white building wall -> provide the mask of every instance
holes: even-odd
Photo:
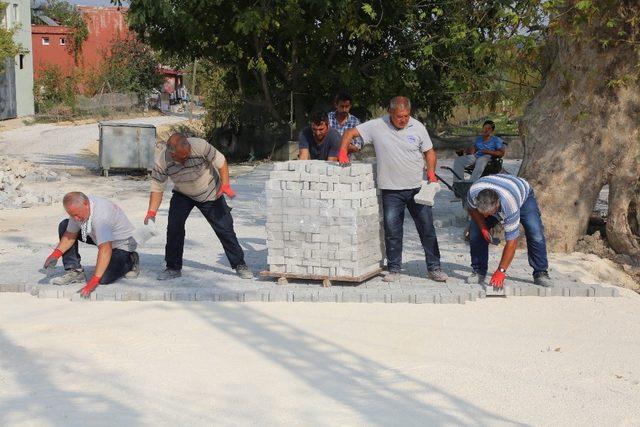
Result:
[[[15,61],[16,101],[17,117],[34,115],[34,106],[33,87],[34,83],[33,72],[32,37],[31,36],[31,13],[30,0],[4,0],[7,8],[3,24],[9,29],[15,29],[14,41],[20,44],[24,50],[28,50],[26,54],[16,56]]]

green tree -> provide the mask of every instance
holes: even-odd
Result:
[[[141,101],[153,89],[158,87],[162,84],[163,78],[158,69],[158,62],[155,54],[150,47],[134,38],[115,40],[110,46],[110,50],[106,52],[97,79],[94,83],[96,91],[106,86],[110,91],[129,92],[136,93]]]
[[[45,113],[62,106],[67,107],[73,112],[76,104],[77,80],[75,75],[65,75],[60,67],[54,64],[50,64],[43,67],[40,71],[39,76],[34,82],[34,97],[36,112],[41,113]]]
[[[227,87],[238,92],[243,104],[263,107],[276,122],[289,121],[290,99],[293,94],[294,120],[300,126],[304,121],[304,113],[320,100],[329,100],[337,90],[349,90],[362,106],[384,104],[392,95],[405,94],[433,120],[447,117],[460,94],[474,93],[481,95],[495,90],[496,82],[500,82],[503,96],[505,84],[522,88],[521,82],[509,83],[501,66],[509,61],[526,65],[531,50],[536,47],[530,36],[518,31],[541,20],[541,10],[528,2],[498,1],[397,1],[382,0],[378,2],[289,0],[246,2],[147,0],[132,0],[128,14],[129,26],[156,49],[188,59],[206,57],[229,70]]]

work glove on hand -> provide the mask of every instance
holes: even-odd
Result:
[[[220,187],[220,188],[216,196],[216,197],[220,197],[222,194],[226,194],[228,197],[233,198],[237,195],[235,193],[229,184],[225,184]]]
[[[438,180],[434,171],[429,171],[428,169],[427,174],[427,179],[429,183],[434,183],[438,182]]]
[[[44,269],[53,268],[56,266],[58,260],[63,254],[63,252],[58,249],[55,249],[47,258],[44,263]]]
[[[489,231],[486,227],[482,227],[481,230],[482,235],[487,242],[490,243],[492,242],[492,237]]]
[[[502,288],[506,277],[505,273],[499,270],[496,270],[492,276],[489,284],[495,288]]]
[[[346,149],[340,149],[338,155],[338,161],[342,166],[346,166],[350,164],[350,160]]]
[[[99,284],[101,278],[95,275],[87,282],[87,284],[77,292],[81,293],[80,294],[82,298],[88,299],[90,295],[95,289]]]
[[[156,211],[149,210],[146,215],[144,220],[144,224],[147,225],[149,220],[151,220],[155,222],[156,216]]]

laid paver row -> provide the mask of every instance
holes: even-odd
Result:
[[[450,285],[445,290],[433,287],[424,289],[379,289],[348,287],[335,287],[327,289],[314,286],[310,289],[279,287],[275,288],[245,291],[204,290],[202,289],[186,291],[138,291],[111,289],[99,289],[91,295],[91,300],[98,301],[174,301],[255,302],[320,302],[353,303],[429,303],[440,304],[449,303],[460,304],[486,297],[486,293],[480,286],[466,285]],[[506,296],[572,297],[618,297],[618,288],[595,285],[577,285],[573,284],[546,288],[529,285],[511,285],[506,287],[505,292]],[[21,285],[0,285],[0,292],[28,292],[39,298],[54,298],[80,300],[75,288],[46,287]]]

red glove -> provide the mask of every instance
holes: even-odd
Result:
[[[151,220],[155,222],[156,214],[157,212],[152,210],[148,210],[144,220],[144,224],[147,225],[149,220]]]
[[[225,184],[223,185],[222,185],[217,194],[216,197],[220,197],[223,193],[227,195],[228,197],[233,198],[237,195],[235,193],[232,189],[229,184]]]
[[[82,298],[88,299],[90,295],[95,289],[99,284],[101,278],[95,275],[87,282],[85,286],[78,291],[81,295]]]
[[[57,263],[58,259],[63,255],[63,252],[56,248],[47,258],[45,261],[44,266],[45,269],[50,268],[54,268]]]
[[[438,182],[438,180],[434,171],[427,171],[427,178],[429,183],[434,183]]]
[[[348,154],[346,149],[340,149],[338,155],[338,162],[342,165],[348,165],[350,162],[350,158],[349,160]]]
[[[489,243],[491,243],[492,239],[492,237],[488,229],[487,228],[483,228],[482,227],[481,232],[485,240]]]
[[[496,270],[492,276],[489,284],[495,288],[502,288],[506,277],[505,273],[499,270]]]

